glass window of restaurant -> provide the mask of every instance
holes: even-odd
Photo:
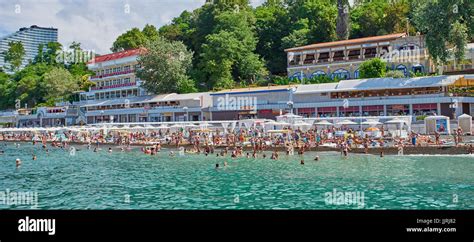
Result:
[[[347,117],[360,116],[360,111],[359,106],[351,106],[346,108],[342,107],[339,108],[340,115],[339,116],[343,117]]]
[[[416,116],[424,116],[433,115],[437,114],[438,109],[437,108],[437,104],[435,103],[431,103],[429,104],[413,104],[413,115]]]
[[[398,116],[409,115],[409,105],[403,105],[398,104],[394,105],[387,105],[387,115],[390,116]]]
[[[336,117],[337,115],[337,107],[321,107],[317,109],[318,115],[318,117]]]
[[[306,118],[313,117],[315,116],[315,108],[298,108],[297,113],[298,111],[298,115],[299,115]]]
[[[384,109],[383,105],[375,105],[371,106],[363,106],[362,109],[362,115],[365,116],[384,116]]]

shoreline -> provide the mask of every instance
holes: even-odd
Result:
[[[465,144],[462,146],[416,146],[418,147],[408,146],[403,148],[403,155],[469,155],[469,147]],[[370,147],[367,154],[378,155],[382,152],[386,155],[398,155],[398,147]],[[319,146],[320,147],[312,147],[304,152],[340,152],[339,148]],[[286,152],[286,147],[282,146],[277,147],[269,147],[263,151],[269,151]],[[352,148],[349,153],[360,154],[365,154],[365,148]],[[15,140],[0,140],[0,142],[13,143],[30,143],[33,141]],[[232,149],[237,146],[218,145],[213,147],[217,150],[228,148]],[[162,148],[179,150],[175,145],[161,144]],[[120,146],[112,143],[101,143],[100,146],[113,147],[118,147]],[[130,147],[144,147],[151,146],[151,144],[134,144]],[[87,145],[87,143],[81,142],[68,142],[69,145]],[[249,146],[244,146],[242,151],[253,151],[253,147]],[[191,144],[183,144],[178,147],[190,148],[195,147]],[[53,141],[47,141],[48,145]]]

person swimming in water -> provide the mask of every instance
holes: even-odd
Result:
[[[18,157],[16,160],[16,166],[17,168],[21,166],[21,161]]]
[[[320,159],[321,158],[317,155],[314,159],[315,161],[319,161]]]
[[[113,148],[109,147],[108,152],[111,153],[112,153],[112,149]]]
[[[37,159],[36,155],[33,155],[32,160],[37,160]]]
[[[304,165],[304,160],[301,160],[300,163],[302,165]]]

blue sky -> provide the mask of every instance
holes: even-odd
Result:
[[[195,9],[204,4],[205,0],[0,0],[0,37],[16,31],[20,28],[35,25],[43,27],[54,27],[59,29],[59,41],[64,45],[68,45],[73,41],[79,41],[84,49],[93,50],[100,54],[108,53],[113,42],[117,36],[133,27],[143,28],[147,22],[158,27],[170,22],[172,18],[178,16],[182,11]],[[260,4],[265,0],[251,0],[253,7]],[[127,3],[130,11],[126,13]]]

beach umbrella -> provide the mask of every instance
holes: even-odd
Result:
[[[355,125],[358,124],[354,122],[349,120],[344,120],[335,124],[340,125]]]
[[[401,124],[405,123],[405,121],[397,118],[390,120],[385,122],[385,124]]]
[[[272,123],[272,125],[279,126],[287,126],[292,125],[290,123],[282,122],[276,122]]]
[[[169,129],[171,128],[166,125],[163,124],[158,127],[156,128],[161,129]]]
[[[377,125],[381,125],[383,123],[373,120],[368,120],[363,122],[360,124],[365,125],[373,125],[373,126]]]
[[[311,127],[313,125],[305,122],[298,122],[292,125],[297,126]]]
[[[334,124],[327,121],[328,120],[325,120],[315,123],[317,125],[326,126],[330,126],[334,125]]]
[[[365,130],[369,132],[379,131],[379,128],[374,127],[370,127]]]

